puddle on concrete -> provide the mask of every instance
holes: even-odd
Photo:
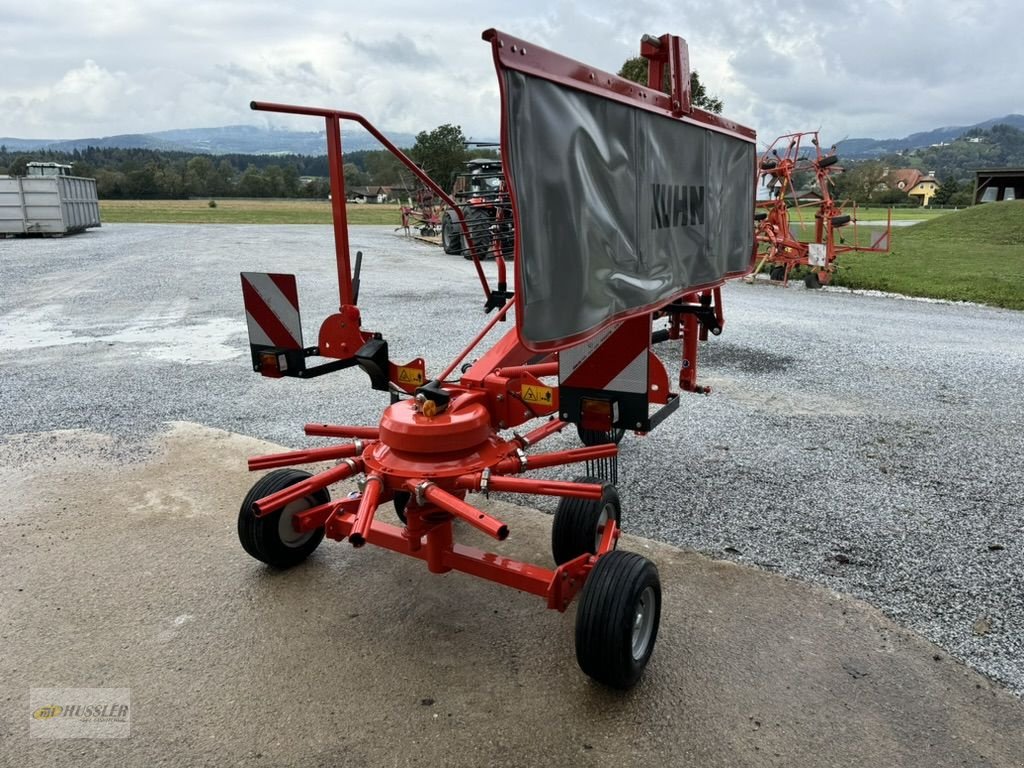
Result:
[[[246,352],[245,341],[239,342],[237,337],[245,331],[237,318],[211,318],[191,323],[179,312],[142,318],[113,333],[93,332],[88,326],[74,325],[74,321],[63,316],[60,306],[47,306],[7,315],[0,326],[0,347],[12,351],[27,351],[49,347],[101,343],[131,346],[133,350],[165,361],[185,363],[222,362],[240,357]]]

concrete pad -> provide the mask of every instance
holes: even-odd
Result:
[[[642,682],[628,694],[604,690],[578,672],[573,653],[573,614],[548,611],[539,599],[459,574],[430,575],[422,563],[383,551],[326,541],[306,564],[285,573],[272,572],[242,552],[234,530],[238,504],[253,480],[244,470],[244,457],[274,449],[264,442],[192,425],[176,424],[143,460],[126,463],[105,436],[79,431],[8,437],[0,447],[0,478],[9,493],[0,518],[0,645],[0,765],[175,765],[316,766],[443,765],[960,766],[1024,765],[1024,703],[860,602],[794,581],[626,536],[621,545],[654,559],[664,580],[665,604],[658,646]],[[119,740],[42,740],[28,738],[30,687],[131,687],[131,737]],[[492,503],[513,531],[501,552],[549,564],[549,518],[535,511]]]

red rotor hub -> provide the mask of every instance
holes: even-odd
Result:
[[[378,440],[362,454],[368,470],[386,477],[409,478],[428,477],[434,480],[453,477],[491,467],[507,455],[512,447],[493,431],[489,412],[477,393],[458,392],[454,395],[445,410],[430,417],[419,412],[414,400],[404,400],[388,406],[381,419]]]

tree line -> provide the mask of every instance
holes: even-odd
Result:
[[[0,146],[0,172],[22,177],[28,163],[33,161],[54,162],[71,165],[73,175],[96,178],[99,197],[103,199],[177,199],[193,197],[225,197],[326,198],[330,192],[327,156],[283,155],[249,155],[237,154],[215,155],[137,148],[130,149],[89,147],[83,150],[66,151],[44,150],[17,153]],[[363,150],[344,154],[346,185],[401,185],[412,175],[387,151]]]
[[[72,165],[72,174],[96,179],[100,199],[177,199],[193,197],[218,197],[327,198],[330,192],[327,156],[226,154],[216,155],[138,148],[92,148],[70,151],[42,150],[28,152],[14,151],[0,145],[0,174],[25,175],[27,163],[35,161],[51,162]],[[415,145],[404,151],[438,183],[447,189],[459,168],[471,157],[498,156],[493,150],[468,148],[460,126],[446,125],[418,134]],[[360,150],[344,154],[344,176],[347,187],[393,187],[400,191],[413,189],[419,184],[413,173],[387,150]]]

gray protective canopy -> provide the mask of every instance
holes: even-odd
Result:
[[[591,333],[613,317],[656,306],[692,289],[749,271],[752,264],[755,148],[752,142],[519,72],[505,69],[506,170],[516,198],[519,257],[516,290],[521,293],[520,336],[525,345],[557,349],[567,340]]]

